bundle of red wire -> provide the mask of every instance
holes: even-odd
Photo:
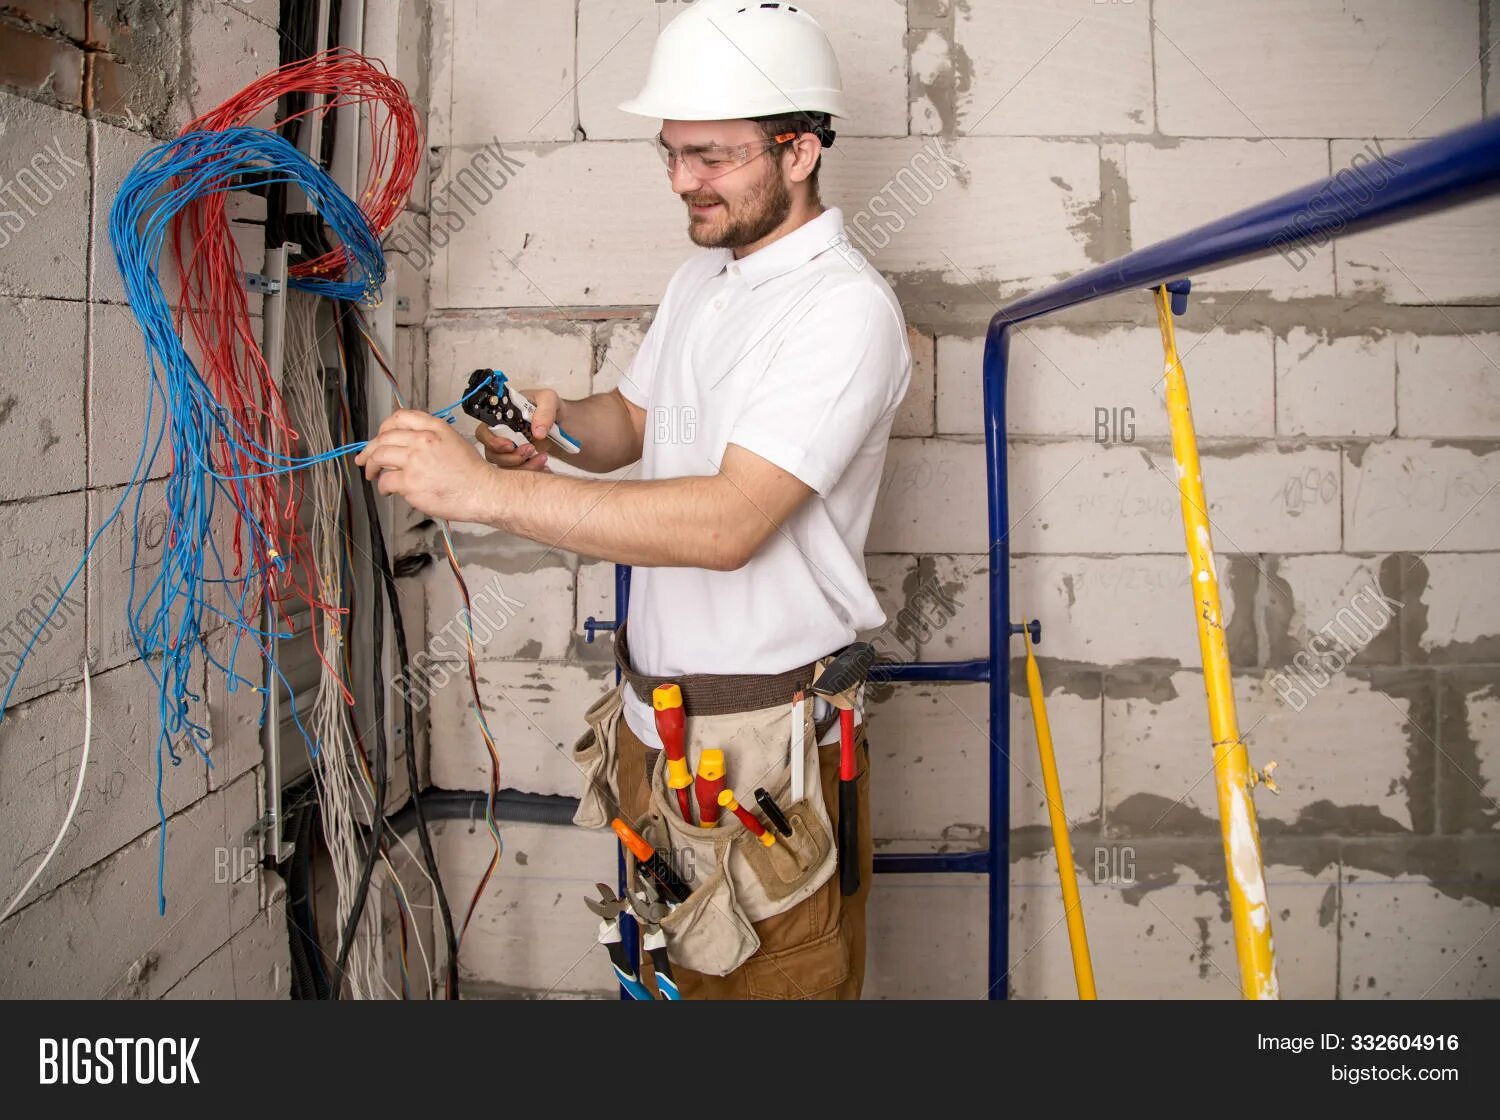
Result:
[[[202,197],[181,211],[173,229],[174,253],[182,282],[178,332],[194,340],[201,356],[198,370],[231,422],[257,434],[264,446],[278,455],[291,456],[297,437],[252,327],[240,255],[231,233],[225,192]],[[368,127],[367,157],[358,203],[377,235],[383,235],[404,209],[420,163],[423,142],[420,122],[405,88],[380,62],[339,46],[271,71],[184,127],[182,131],[216,131],[249,124],[288,94],[307,94],[307,107],[275,123],[278,129],[304,117],[327,114],[346,106],[357,106]],[[290,624],[289,600],[305,602],[317,614],[340,609],[322,599],[300,514],[300,477],[288,489],[281,479],[223,445],[216,448],[216,464],[225,474],[245,477],[236,501],[236,517],[261,525],[266,537],[234,529],[236,575],[242,570],[241,540],[273,539],[282,542],[274,554],[253,556],[256,568],[283,572],[280,586],[271,591],[283,620]],[[290,268],[293,276],[341,277],[349,263],[345,249],[340,246]]]

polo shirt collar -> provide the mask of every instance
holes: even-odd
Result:
[[[757,251],[736,261],[731,250],[722,248],[722,267],[740,278],[752,289],[767,281],[795,271],[832,246],[832,241],[843,233],[842,211],[837,207],[828,207],[822,214],[788,234]]]

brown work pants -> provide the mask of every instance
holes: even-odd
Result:
[[[859,999],[865,966],[866,905],[873,872],[873,842],[870,824],[868,754],[862,722],[856,730],[855,748],[858,776],[860,890],[843,897],[837,871],[813,894],[787,911],[753,923],[761,944],[753,956],[736,970],[722,977],[674,966],[674,977],[684,999]],[[659,764],[660,751],[642,744],[622,718],[618,725],[618,791],[626,819],[634,821],[649,810],[649,767]],[[839,815],[839,745],[835,743],[818,747],[823,796],[837,837]],[[649,959],[642,958],[643,974],[650,975]]]

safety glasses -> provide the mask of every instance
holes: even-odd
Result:
[[[666,168],[669,177],[675,174],[679,164],[684,164],[691,175],[697,180],[711,180],[727,175],[768,151],[795,138],[796,131],[777,134],[773,139],[744,145],[728,146],[719,145],[691,146],[675,149],[667,145],[659,135],[656,139],[656,149]]]

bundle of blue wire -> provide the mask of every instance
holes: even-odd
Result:
[[[145,427],[132,478],[109,515],[93,532],[82,558],[26,646],[0,701],[2,719],[27,658],[86,565],[88,556],[128,503],[134,504],[127,616],[132,642],[159,689],[159,719],[156,743],[156,803],[159,821],[158,910],[166,913],[164,882],[167,815],[162,792],[166,763],[181,764],[176,744],[186,737],[209,767],[213,766],[203,746],[211,732],[192,718],[190,704],[202,699],[193,689],[194,676],[205,662],[225,674],[229,692],[243,683],[265,695],[267,690],[233,671],[239,644],[247,635],[265,653],[274,635],[259,618],[246,618],[246,609],[270,594],[276,573],[264,564],[235,576],[224,560],[214,532],[228,505],[249,511],[245,481],[288,473],[359,451],[363,441],[310,457],[291,456],[266,447],[216,400],[187,353],[160,283],[159,259],[174,216],[193,200],[217,193],[283,183],[299,187],[349,254],[346,276],[296,278],[293,285],[330,298],[355,301],[373,300],[387,274],[379,239],[360,209],[325,172],[282,137],[264,129],[240,127],[220,131],[187,133],[144,154],[125,177],[110,211],[110,237],[127,298],[143,333],[149,370]],[[160,569],[147,586],[137,585],[136,574],[141,568],[140,518],[145,479],[151,478],[166,441],[173,469],[166,482],[167,529]],[[224,621],[236,629],[227,663],[219,663],[202,639]],[[267,529],[246,517],[240,522],[254,539],[249,556],[278,556]],[[216,440],[235,453],[226,460],[254,464],[250,474],[224,474],[213,465]],[[435,414],[446,417],[464,403],[462,399]],[[267,658],[274,675],[287,684],[273,658]]]

